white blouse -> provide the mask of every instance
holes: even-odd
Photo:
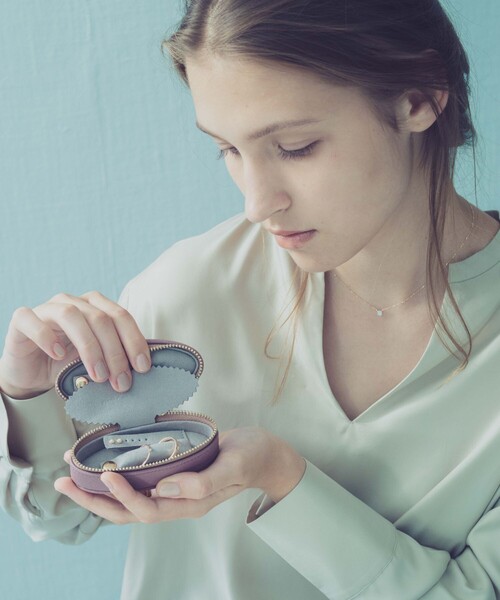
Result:
[[[264,357],[265,340],[294,291],[289,288],[295,265],[286,251],[277,246],[267,233],[238,214],[201,235],[175,243],[125,286],[118,302],[132,313],[145,337],[179,341],[194,347],[203,357],[206,365],[196,393],[181,408],[211,415],[221,431],[252,425],[266,428],[295,448],[306,460],[306,471],[297,486],[276,505],[258,489],[248,489],[212,509],[201,518],[132,526],[121,600],[167,599],[172,600],[362,600],[491,600],[500,598],[500,232],[483,250],[449,267],[449,281],[473,337],[473,350],[467,369],[444,383],[459,363],[441,343],[435,330],[416,367],[397,385],[352,421],[347,417],[330,390],[323,357],[324,273],[311,273],[286,385],[277,405],[269,406],[281,373],[280,361]],[[53,490],[53,480],[69,473],[62,456],[86,427],[69,419],[57,394],[52,390],[31,400],[15,400],[2,393],[0,405],[0,503],[34,540],[50,538],[75,545],[91,537],[99,526],[110,524]],[[466,345],[467,337],[446,296],[442,305],[459,339]],[[268,349],[273,355],[287,350],[285,326]]]

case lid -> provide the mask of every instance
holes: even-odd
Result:
[[[152,366],[148,373],[140,373],[131,369],[132,381],[130,389],[126,392],[116,392],[108,381],[101,383],[96,382],[91,379],[82,361],[78,359],[65,367],[58,375],[56,381],[56,390],[66,399],[65,409],[71,418],[97,425],[118,424],[123,428],[144,425],[155,422],[155,417],[178,407],[194,394],[198,386],[198,379],[203,370],[203,360],[198,352],[185,344],[164,340],[147,340],[150,347]]]

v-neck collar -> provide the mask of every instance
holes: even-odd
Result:
[[[446,360],[452,360],[449,368],[454,369],[460,364],[442,343],[435,327],[421,357],[413,369],[405,378],[356,417],[350,420],[335,397],[330,387],[326,370],[323,351],[323,329],[325,288],[324,273],[311,273],[298,333],[313,354],[316,371],[314,375],[318,379],[331,403],[348,425],[371,421],[379,414],[383,405],[389,404],[389,398],[397,400],[401,391],[424,374],[429,372]],[[448,268],[448,279],[457,303],[473,337],[485,324],[500,304],[500,285],[497,271],[500,260],[500,229],[489,243],[478,252],[459,262],[451,263]],[[442,300],[442,310],[447,322],[462,345],[467,346],[468,338],[461,321],[452,306],[447,290]],[[445,333],[441,330],[441,336],[451,345]]]

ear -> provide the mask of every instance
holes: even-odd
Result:
[[[400,102],[400,112],[399,117],[404,125],[405,129],[410,132],[423,132],[433,125],[437,119],[433,109],[420,90],[410,90],[404,94],[403,98]],[[434,96],[438,103],[439,107],[439,115],[443,112],[448,102],[449,94],[448,90],[428,90]]]

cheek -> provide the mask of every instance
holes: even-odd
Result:
[[[307,173],[307,178],[296,181],[302,192],[316,204],[320,205],[322,209],[329,208],[337,214],[341,215],[346,212],[357,214],[359,210],[366,210],[367,201],[373,196],[373,188],[378,186],[378,181],[380,177],[380,164],[367,152],[352,152],[347,149],[328,149],[315,161],[311,161],[311,167]]]
[[[359,251],[382,225],[394,208],[395,182],[391,180],[391,168],[387,164],[385,158],[380,156],[370,148],[362,148],[357,144],[351,148],[331,149],[323,154],[308,174],[307,181],[296,182],[300,186],[318,229],[322,229],[327,236],[323,238],[325,245],[325,256],[343,262]]]
[[[398,167],[385,145],[376,142],[368,135],[355,140],[340,149],[331,150],[319,170],[324,174],[320,177],[326,190],[331,190],[330,197],[334,204],[340,203],[344,209],[360,217],[377,211],[381,204],[385,206],[397,187],[397,179]]]

